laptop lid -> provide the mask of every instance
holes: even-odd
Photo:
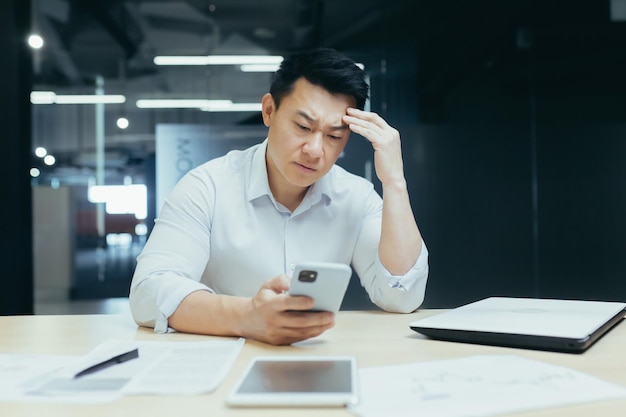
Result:
[[[587,349],[604,334],[623,319],[626,312],[626,303],[612,302],[525,298],[491,297],[410,323],[410,328],[419,333],[435,339],[462,342],[578,353]]]

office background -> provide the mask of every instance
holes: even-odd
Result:
[[[127,176],[148,186],[148,226],[154,215],[155,133],[157,123],[247,126],[260,124],[258,113],[216,113],[193,110],[137,109],[134,99],[172,92],[173,85],[212,98],[259,99],[269,84],[269,74],[240,74],[225,68],[156,68],[149,59],[161,49],[172,55],[224,52],[279,54],[321,45],[335,47],[363,63],[371,80],[371,107],[402,133],[406,177],[416,217],[430,252],[430,272],[425,307],[451,307],[491,295],[626,300],[626,67],[626,0],[356,1],[170,1],[0,0],[0,43],[5,57],[0,68],[4,160],[0,167],[3,194],[0,260],[4,268],[0,296],[0,314],[33,314],[38,289],[52,279],[52,269],[34,273],[40,232],[32,226],[41,218],[66,226],[71,234],[49,236],[42,248],[69,255],[66,297],[71,300],[125,297],[142,237],[134,235],[129,218],[111,217],[106,225],[111,233],[132,232],[131,246],[106,245],[94,230],[94,204],[85,200],[86,188],[94,173],[95,109],[91,106],[33,105],[29,94],[35,90],[93,92],[99,76],[107,93],[128,95],[126,104],[106,106],[104,123],[107,184],[122,184]],[[370,155],[354,137],[342,163],[359,174]],[[33,151],[44,144],[58,158],[54,167],[40,166],[41,175],[33,179],[28,172],[38,160]],[[42,32],[47,43],[39,52],[29,48],[25,40],[33,28]],[[358,284],[351,287],[349,307],[365,306]],[[120,114],[129,118],[130,126],[123,132],[114,125]],[[63,263],[60,257],[49,268]]]

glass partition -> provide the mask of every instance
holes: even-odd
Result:
[[[208,159],[265,139],[259,104],[280,58],[294,51],[325,45],[341,50],[364,65],[371,83],[370,107],[401,132],[406,176],[415,214],[431,254],[431,272],[425,306],[450,307],[491,295],[626,299],[626,264],[620,250],[626,246],[625,193],[622,170],[625,165],[626,16],[623,0],[489,1],[313,1],[273,0],[268,2],[238,1],[59,1],[31,0],[33,37],[32,152],[36,294],[39,300],[97,300],[126,297],[136,260],[158,212],[158,128],[178,126],[181,132],[196,127],[215,147],[205,150]],[[354,138],[341,165],[372,180],[380,192],[372,162],[373,152],[361,138]],[[183,141],[165,153],[179,172],[195,166]],[[369,308],[362,293],[354,300],[354,308]]]

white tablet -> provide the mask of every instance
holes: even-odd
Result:
[[[228,405],[248,407],[271,406],[339,407],[355,404],[358,400],[357,365],[354,357],[345,356],[269,356],[253,358],[241,377],[232,390],[226,400]]]

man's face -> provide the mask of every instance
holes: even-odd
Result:
[[[303,195],[307,188],[328,172],[346,146],[350,133],[349,128],[342,120],[347,108],[355,106],[355,99],[343,94],[333,95],[321,87],[312,84],[302,78],[295,82],[293,91],[282,99],[278,110],[271,95],[267,93],[263,98],[263,117],[265,125],[269,128],[267,155],[266,154],[269,183],[276,198],[299,195]]]

